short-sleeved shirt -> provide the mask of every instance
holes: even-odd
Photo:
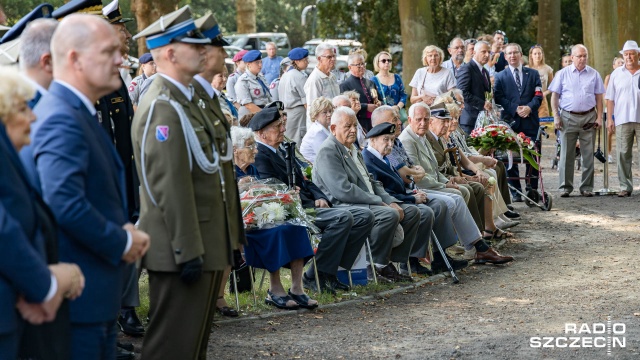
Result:
[[[588,65],[580,72],[573,64],[558,71],[548,88],[552,92],[559,94],[560,98],[560,108],[566,111],[581,112],[592,110],[596,105],[596,100],[595,95],[604,93],[605,91],[602,79],[599,73]]]
[[[279,98],[284,104],[285,108],[292,108],[307,104],[306,94],[304,89],[307,78],[306,74],[296,69],[292,68],[283,75],[280,81],[280,86],[278,90]]]
[[[428,73],[426,66],[417,70],[409,85],[412,87],[417,89],[419,95],[429,94],[438,96],[446,92],[451,89],[456,87],[456,80],[451,69],[442,68],[438,73]]]
[[[638,104],[640,101],[640,91],[638,87],[640,76],[640,68],[633,75],[623,65],[612,72],[609,80],[605,98],[614,102],[614,110],[615,126],[627,123],[640,123],[640,114],[638,111]]]
[[[230,101],[235,102],[237,102],[236,98],[235,89],[235,85],[242,74],[236,70],[228,76],[226,87],[227,93],[227,97]]]
[[[143,84],[147,79],[146,75],[142,74],[132,79],[132,80],[128,88],[128,90],[129,96],[133,104],[137,106],[139,102],[140,95],[140,91]]]
[[[329,99],[333,99],[336,96],[340,95],[340,87],[335,77],[331,72],[328,76],[325,74],[316,67],[309,76],[304,86],[304,91],[306,95],[306,103],[311,104],[316,99],[323,96]],[[307,129],[311,125],[309,109],[310,111],[310,105],[307,110]]]
[[[273,101],[279,101],[281,100],[279,96],[279,87],[281,80],[280,78],[275,78],[277,79],[273,80],[269,86],[269,90]]]
[[[258,106],[264,106],[271,102],[271,96],[264,77],[260,72],[257,76],[253,74],[248,70],[243,74],[242,74],[235,85],[236,101],[241,105],[245,105],[249,103],[252,103]]]
[[[278,56],[271,58],[268,56],[262,59],[262,67],[261,72],[267,80],[267,84],[270,84],[274,80],[279,77],[280,73],[280,64],[283,59],[282,57]]]

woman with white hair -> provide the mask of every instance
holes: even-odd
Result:
[[[245,127],[233,126],[230,131],[233,148],[234,161],[237,178],[240,179],[247,176],[258,177],[258,171],[254,165],[257,152],[257,146],[254,138],[254,134],[252,130]]]
[[[308,131],[305,135],[300,145],[300,151],[307,161],[314,163],[316,154],[324,140],[330,135],[329,126],[334,108],[331,100],[325,97],[319,97],[310,105],[310,112],[312,124]]]
[[[409,85],[413,88],[411,98],[411,103],[424,102],[428,105],[432,105],[437,96],[452,90],[456,87],[456,80],[452,71],[441,66],[444,59],[444,51],[435,45],[430,45],[424,48],[422,55],[422,59],[424,67],[417,70]]]

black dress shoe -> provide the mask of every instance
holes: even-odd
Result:
[[[517,219],[521,217],[519,213],[515,211],[510,210],[504,213],[504,215],[508,218],[513,219]]]
[[[144,336],[145,330],[138,317],[135,311],[135,308],[122,308],[117,321],[121,331],[125,334],[130,336],[137,337]]]
[[[506,205],[509,210],[513,211],[516,209],[511,205]]]
[[[117,347],[117,355],[116,359],[119,360],[133,360],[135,357],[135,353],[131,351],[129,351],[119,347]]]
[[[376,267],[376,271],[378,276],[384,277],[392,280],[392,282],[413,282],[412,276],[404,275],[400,274],[392,263],[390,263],[383,267]]]
[[[411,271],[416,273],[419,275],[427,275],[431,276],[432,272],[427,268],[421,265],[419,259],[414,257],[410,257],[409,260],[409,264],[411,268]],[[407,264],[403,263],[400,264],[400,269],[404,271],[404,272],[408,272],[408,269]]]
[[[431,270],[433,274],[436,274],[444,272],[448,272],[449,270],[446,265],[442,256],[437,250],[434,254],[434,258],[431,264]],[[460,270],[468,267],[469,263],[467,260],[460,260],[454,259],[446,255],[449,262],[451,266],[454,271]]]
[[[335,296],[337,291],[349,291],[350,287],[338,280],[338,279],[335,275],[322,272],[318,270],[318,275],[321,288],[322,291],[331,293]],[[309,278],[304,272],[303,277],[303,286],[306,288],[317,292],[317,286],[316,282],[314,278]]]
[[[395,281],[391,279],[384,276],[380,275],[378,271],[376,271],[376,278],[379,283],[392,283]],[[369,282],[373,282],[374,281],[374,277],[370,265],[368,265],[367,268],[367,278]]]

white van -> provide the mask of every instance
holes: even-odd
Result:
[[[354,40],[342,39],[321,39],[317,38],[308,41],[302,46],[309,51],[309,61],[308,72],[312,71],[315,67],[317,63],[315,52],[316,47],[321,43],[327,43],[335,47],[337,53],[336,68],[343,71],[349,71],[346,69],[349,52],[354,48],[362,47],[362,43]]]

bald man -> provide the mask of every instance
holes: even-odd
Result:
[[[33,163],[41,183],[43,196],[60,226],[60,261],[77,263],[85,274],[87,286],[82,296],[70,304],[72,331],[72,359],[114,359],[116,355],[116,317],[119,309],[122,290],[122,272],[126,263],[133,263],[145,254],[150,242],[148,234],[136,229],[128,220],[123,166],[114,147],[98,123],[94,103],[101,97],[117,89],[121,83],[118,68],[121,62],[120,43],[113,28],[102,19],[91,15],[70,15],[59,24],[51,42],[53,65],[53,82],[34,110],[38,120],[33,127]]]

